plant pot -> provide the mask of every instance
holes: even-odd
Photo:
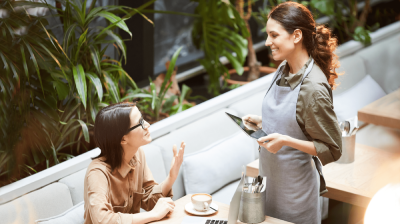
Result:
[[[227,79],[225,73],[225,79],[228,84],[231,85],[237,84],[242,85],[249,83],[249,81],[247,81],[247,76],[249,69],[249,67],[245,66],[247,67],[243,67],[244,71],[244,72],[241,76],[237,74],[236,70],[235,69],[231,69],[228,71],[230,75],[230,79]],[[262,77],[268,74],[275,72],[278,69],[264,66],[261,66],[259,67],[260,71],[260,77]]]

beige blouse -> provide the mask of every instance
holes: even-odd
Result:
[[[149,211],[153,209],[159,198],[164,197],[172,197],[172,189],[166,196],[162,195],[162,185],[155,182],[152,174],[146,163],[145,155],[141,147],[129,164],[123,162],[120,168],[112,171],[110,165],[104,162],[105,158],[103,157],[93,160],[90,164],[87,170],[84,182],[84,204],[85,212],[84,214],[85,224],[95,224],[106,223],[110,224],[117,223],[127,223],[131,224],[133,220],[132,214],[140,212],[140,208]]]

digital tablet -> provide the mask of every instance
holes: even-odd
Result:
[[[248,128],[244,125],[243,121],[241,118],[226,112],[225,112],[236,125],[238,125],[239,128],[245,132],[248,136],[253,138],[257,140],[258,139],[262,137],[267,136],[267,135],[261,128],[257,130],[253,130]]]

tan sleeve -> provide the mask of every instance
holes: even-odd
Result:
[[[142,161],[144,168],[143,184],[142,188],[143,188],[145,192],[142,198],[141,208],[147,211],[149,211],[153,209],[157,202],[159,198],[166,197],[171,197],[173,196],[172,189],[169,191],[167,195],[163,195],[162,192],[162,187],[163,183],[157,184],[159,183],[156,183],[150,170],[147,165],[145,158],[143,158]]]
[[[131,214],[115,213],[112,206],[109,202],[108,193],[110,191],[108,181],[106,176],[100,169],[95,169],[90,171],[86,177],[87,179],[87,193],[88,203],[88,210],[93,224],[97,224],[110,223],[110,224],[131,223],[133,222],[133,218]]]
[[[341,155],[342,149],[342,142],[340,129],[338,124],[336,115],[333,110],[332,101],[328,93],[325,93],[321,91],[317,91],[313,96],[313,99],[310,100],[307,109],[307,113],[304,114],[305,119],[305,129],[312,139],[317,152],[317,155],[323,165],[333,162],[339,159]]]

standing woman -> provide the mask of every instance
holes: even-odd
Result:
[[[268,136],[260,138],[258,142],[261,147],[260,152],[260,175],[267,177],[265,214],[270,216],[299,224],[313,224],[321,222],[321,214],[319,202],[320,190],[320,178],[316,169],[316,165],[320,166],[318,159],[312,156],[317,156],[323,165],[338,160],[341,155],[341,134],[333,108],[332,95],[332,90],[335,86],[335,80],[338,76],[335,69],[339,67],[337,56],[333,53],[337,46],[337,39],[332,37],[330,30],[321,25],[317,26],[310,11],[302,5],[294,2],[286,2],[279,5],[270,12],[266,28],[268,36],[265,44],[271,48],[273,60],[284,60],[279,67],[265,96],[262,103],[262,117],[254,115],[247,115],[242,118],[247,123],[253,123],[261,127]]]
[[[97,114],[94,129],[96,145],[101,149],[101,154],[90,163],[85,176],[84,185],[84,214],[85,224],[97,224],[108,223],[106,224],[129,223],[141,224],[158,220],[162,218],[168,213],[173,211],[175,205],[171,198],[172,196],[172,186],[177,177],[183,158],[185,145],[183,141],[178,153],[175,145],[173,148],[174,155],[168,177],[163,182],[159,184],[155,182],[151,172],[147,165],[145,156],[142,146],[151,142],[151,138],[149,130],[150,125],[143,119],[142,115],[134,103],[119,103],[105,107]],[[150,212],[140,213],[140,208]]]

